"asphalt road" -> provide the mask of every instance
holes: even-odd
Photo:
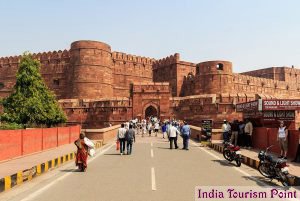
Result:
[[[87,172],[77,172],[74,163],[70,163],[60,168],[54,170],[33,180],[0,195],[0,200],[21,201],[33,200],[38,201],[81,201],[85,200],[118,201],[183,201],[194,200],[196,186],[262,186],[274,184],[266,181],[257,171],[244,165],[238,169],[234,163],[229,163],[223,159],[222,155],[206,147],[200,147],[195,142],[190,143],[190,151],[182,150],[182,140],[179,139],[179,149],[170,150],[168,141],[160,136],[156,137],[137,137],[137,141],[134,145],[132,155],[125,155],[121,156],[115,149],[115,144],[108,144],[97,152],[96,156],[89,161]]]

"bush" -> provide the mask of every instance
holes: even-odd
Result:
[[[0,130],[10,130],[23,129],[24,127],[23,125],[15,123],[1,123],[0,126]]]

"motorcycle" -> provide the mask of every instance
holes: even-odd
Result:
[[[289,173],[288,170],[288,166],[285,159],[276,159],[268,153],[269,149],[275,145],[270,145],[266,150],[266,151],[261,150],[258,155],[259,160],[260,160],[258,168],[259,172],[265,177],[271,179],[271,180],[276,179],[281,182],[283,186],[290,186],[290,183],[288,177]]]
[[[242,162],[242,157],[241,153],[240,148],[239,146],[235,146],[228,142],[225,142],[224,146],[223,153],[224,158],[230,162],[233,162],[231,161],[235,160],[237,167],[240,167]]]

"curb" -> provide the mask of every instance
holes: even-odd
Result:
[[[241,156],[243,156],[243,160],[242,163],[255,169],[258,169],[259,164],[259,160],[258,159],[254,159],[244,155]],[[300,178],[298,176],[292,175],[290,173],[289,178],[290,184],[293,186],[300,186]],[[209,143],[209,147],[215,150],[222,153],[224,148],[223,147],[222,145],[216,144],[211,143],[210,145]]]
[[[75,159],[75,156],[76,152],[72,152],[58,157],[54,159],[39,164],[28,169],[23,170],[9,176],[5,176],[5,177],[0,179],[0,193],[1,193],[21,184],[27,181],[29,181],[38,176],[60,166],[65,163]],[[100,141],[96,141],[95,144],[95,148],[97,149],[103,146],[103,142],[102,140]]]

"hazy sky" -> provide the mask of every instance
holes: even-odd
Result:
[[[1,0],[0,5],[0,57],[22,54],[26,50],[36,53],[46,51],[69,49],[71,42],[78,40],[96,40],[108,43],[114,51],[119,51],[137,55],[160,59],[176,52],[180,53],[182,60],[198,63],[209,60],[228,60],[233,62],[234,72],[239,72],[274,66],[289,66],[293,65],[300,68],[300,0],[147,0],[97,0],[13,0],[7,1]]]

